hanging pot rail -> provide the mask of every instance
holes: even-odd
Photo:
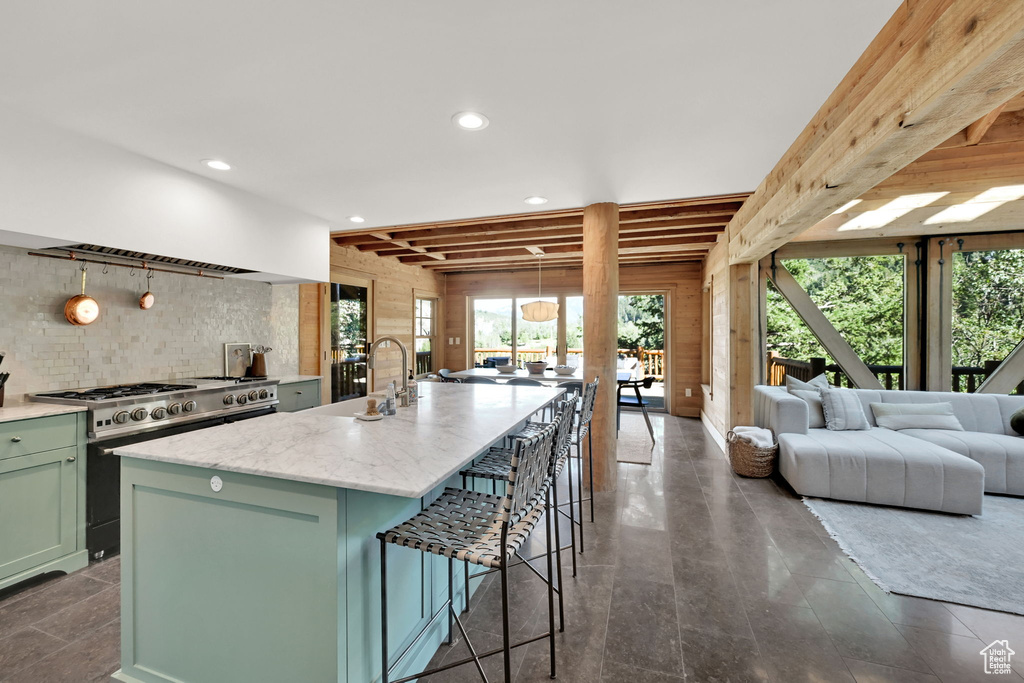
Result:
[[[141,267],[136,263],[124,263],[80,257],[72,251],[68,256],[57,254],[51,254],[36,252],[29,252],[28,255],[82,263],[89,263],[126,268],[139,269],[144,271],[159,272],[181,275],[223,280],[223,276],[212,275],[204,273],[201,269],[195,272],[191,272],[152,267],[146,261],[140,261]]]

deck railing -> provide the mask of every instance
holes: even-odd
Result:
[[[806,361],[784,358],[769,352],[767,363],[767,375],[769,384],[773,386],[783,386],[787,375],[805,381],[824,373],[832,386],[853,388],[853,383],[837,364],[827,364],[824,358],[812,358]],[[952,368],[952,388],[953,392],[973,393],[999,365],[1001,361],[985,361],[984,366],[956,366]],[[902,365],[881,365],[867,364],[868,369],[875,375],[886,390],[904,389],[904,369]],[[1024,396],[1024,381],[1012,393]]]

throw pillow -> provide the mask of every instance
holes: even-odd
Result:
[[[791,377],[787,375],[785,379],[787,390],[791,392],[795,390],[803,390],[816,391],[820,388],[827,388],[829,385],[826,375],[823,373],[807,382]]]
[[[1013,414],[1010,419],[1010,427],[1018,434],[1024,436],[1024,407]]]
[[[817,391],[803,390],[796,389],[789,392],[807,402],[809,419],[808,428],[813,429],[820,429],[826,427],[821,398]]]
[[[953,411],[951,403],[946,403],[915,404],[871,403],[870,406],[878,426],[892,430],[915,429],[937,429],[959,431],[965,431]]]
[[[871,427],[860,400],[855,392],[845,389],[838,389],[820,388],[819,393],[822,403],[823,413],[827,429],[835,431],[858,430],[867,430]]]

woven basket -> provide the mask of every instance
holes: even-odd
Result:
[[[778,445],[773,431],[773,445],[769,447],[757,447],[747,441],[740,439],[731,429],[727,434],[728,456],[734,472],[743,476],[755,478],[762,478],[770,476],[774,471]]]

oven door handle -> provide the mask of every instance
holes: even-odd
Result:
[[[98,455],[105,456],[109,456],[114,455],[115,448],[102,448],[98,450]]]

